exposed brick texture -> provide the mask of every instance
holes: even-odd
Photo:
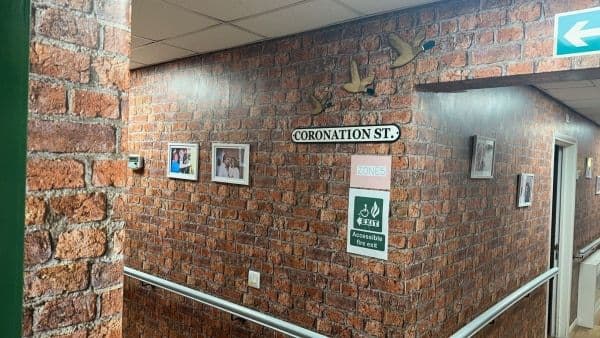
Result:
[[[122,160],[104,160],[100,161],[95,161],[93,164],[93,184],[99,186],[107,186],[124,187],[126,183],[127,177],[127,165],[126,161]]]
[[[90,76],[90,56],[80,52],[76,52],[40,43],[32,42],[33,44],[30,53],[30,63],[31,71],[38,74],[79,83],[88,83]]]
[[[40,331],[52,329],[88,322],[94,319],[96,312],[96,295],[92,294],[88,294],[83,296],[70,296],[46,302],[40,309],[38,314],[39,318],[35,324],[34,331]]]
[[[115,151],[116,136],[114,126],[109,125],[59,121],[34,120],[29,123],[28,135],[29,139],[28,147],[30,151],[64,153],[109,153]]]
[[[92,269],[92,283],[95,288],[106,288],[114,285],[118,285],[122,283],[123,275],[123,266],[118,264],[110,263],[95,263]]]
[[[106,198],[104,193],[96,193],[92,194],[82,194],[65,196],[53,197],[50,200],[50,208],[55,215],[59,217],[66,217],[69,222],[74,223],[79,223],[103,220],[106,216]]]
[[[24,260],[26,265],[31,265],[46,262],[52,256],[52,251],[49,232],[45,231],[34,231],[26,234],[24,242],[25,252],[25,256]]]
[[[110,316],[114,314],[122,313],[123,309],[123,289],[113,289],[102,294],[101,305],[102,309],[101,310],[103,316]]]
[[[103,231],[98,229],[82,228],[67,232],[60,233],[56,247],[56,257],[60,259],[68,259],[70,260],[79,258],[98,257],[104,254],[106,246],[106,236]]]
[[[142,286],[140,282],[132,279],[126,279],[124,287],[125,297],[123,332],[124,337],[135,336],[151,337],[174,336],[183,336],[192,332],[198,337],[249,337],[284,338],[285,336],[273,331],[202,304],[190,301],[181,296],[170,294],[162,290],[148,286]]]
[[[67,109],[67,97],[66,90],[63,86],[36,81],[31,81],[29,85],[29,111],[42,114],[64,114]]]
[[[27,186],[30,191],[59,189],[70,188],[81,188],[85,186],[84,175],[84,163],[74,160],[64,160],[60,159],[56,160],[38,159],[28,161],[27,172]]]
[[[119,118],[119,100],[116,96],[108,94],[85,91],[75,91],[73,99],[73,110],[75,114],[86,117]]]
[[[551,201],[552,137],[556,131],[578,139],[580,155],[600,159],[599,128],[529,86],[447,94],[417,92],[415,86],[482,79],[491,87],[497,78],[515,74],[540,74],[556,79],[559,71],[599,67],[598,56],[554,60],[546,45],[552,34],[547,23],[554,13],[593,5],[559,1],[503,1],[468,0],[444,2],[225,51],[133,71],[127,133],[128,150],[145,155],[146,169],[128,175],[126,264],[133,267],[274,315],[330,336],[446,337],[491,305],[547,268]],[[193,331],[199,336],[271,336],[275,333],[129,279],[125,280],[124,336],[180,336]],[[393,158],[389,261],[379,261],[345,253],[350,158],[352,154],[390,154]],[[401,125],[402,139],[392,144],[293,145],[290,132],[295,127],[393,123]],[[480,337],[545,337],[546,288],[542,288],[490,325]],[[212,142],[250,143],[251,147],[250,187],[211,183],[210,179],[210,151]],[[173,141],[200,143],[200,182],[171,181],[165,177],[167,143]],[[497,138],[496,171],[494,180],[469,180],[470,138],[474,133]],[[407,66],[393,70],[388,67],[395,55],[386,38],[390,31],[411,39],[417,30],[424,30],[437,46]],[[597,224],[599,200],[591,192],[592,180],[579,180],[577,194],[587,202],[577,204],[576,246],[600,235]],[[348,94],[339,87],[348,80],[350,59],[358,62],[361,74],[374,72],[377,96]],[[531,208],[516,208],[517,174],[530,171],[536,175],[535,202]],[[332,106],[319,116],[310,116],[309,94],[321,95],[332,92]],[[261,272],[261,290],[246,286],[248,268]],[[565,114],[571,114],[572,123],[565,123]]]
[[[40,36],[44,36],[90,48],[97,48],[99,33],[98,34],[99,25],[96,19],[86,17],[73,11],[64,10],[53,8],[41,9],[37,10],[36,24],[37,23],[36,31]]]
[[[128,55],[130,47],[130,35],[129,31],[114,27],[106,26],[104,33],[104,49],[109,51],[123,55]]]
[[[122,163],[124,147],[121,141],[124,125],[121,112],[126,111],[129,73],[127,69],[130,39],[129,0],[32,0],[30,59],[30,78],[27,189],[23,337],[121,337],[122,280],[113,275],[122,268],[123,217],[113,217],[116,201],[123,207],[124,167]]]
[[[50,296],[66,292],[78,291],[87,288],[89,281],[89,273],[87,265],[84,261],[79,263],[53,266],[41,269],[35,273],[27,275],[25,279],[25,297],[30,298],[45,296]]]
[[[45,221],[45,217],[47,212],[47,208],[43,199],[38,197],[34,197],[30,196],[31,197],[27,197],[26,204],[26,215],[25,219],[26,221],[26,225],[36,225],[41,224]]]

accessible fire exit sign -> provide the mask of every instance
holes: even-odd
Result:
[[[554,55],[557,57],[565,57],[600,53],[600,7],[576,11],[557,14],[555,18],[554,47]]]
[[[389,191],[382,191],[351,188],[349,194],[349,205],[347,239],[347,252],[387,260],[388,256],[388,226],[389,204]]]

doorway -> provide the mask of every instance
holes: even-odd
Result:
[[[550,229],[549,254],[549,268],[559,267],[558,277],[550,281],[548,291],[547,330],[549,337],[568,337],[570,325],[569,319],[570,313],[571,280],[572,268],[573,235],[575,210],[576,169],[577,153],[577,142],[569,137],[555,136],[554,144],[552,182],[552,211]]]
[[[555,145],[554,148],[553,182],[552,205],[552,219],[550,235],[550,247],[549,268],[551,268],[559,266],[559,258],[558,254],[559,250],[560,226],[560,213],[561,193],[560,191],[562,179],[563,147],[559,145]],[[548,296],[549,303],[548,314],[548,334],[551,338],[556,335],[556,312],[557,306],[556,302],[558,290],[557,286],[558,284],[555,279],[549,281]]]

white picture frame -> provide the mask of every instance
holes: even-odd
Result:
[[[472,149],[471,170],[470,177],[473,179],[492,179],[494,174],[495,158],[495,151],[496,139],[476,135],[472,136]]]
[[[213,182],[217,182],[244,185],[249,185],[249,166],[250,144],[245,144],[214,143],[212,144],[211,167],[211,178]]]
[[[166,167],[167,177],[177,179],[196,181],[198,181],[199,167],[199,145],[194,143],[180,143],[170,142],[168,145],[167,168]]]
[[[528,173],[521,173],[518,177],[518,184],[517,203],[518,208],[527,207],[532,206],[534,192],[535,180],[535,175]]]
[[[593,167],[593,158],[589,157],[586,158],[585,167],[585,177],[588,179],[592,179],[593,175],[592,171]]]

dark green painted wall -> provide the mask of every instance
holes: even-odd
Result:
[[[29,28],[29,0],[2,0],[0,17],[0,159],[0,241],[0,337],[21,337],[23,259],[25,180],[27,115]]]

